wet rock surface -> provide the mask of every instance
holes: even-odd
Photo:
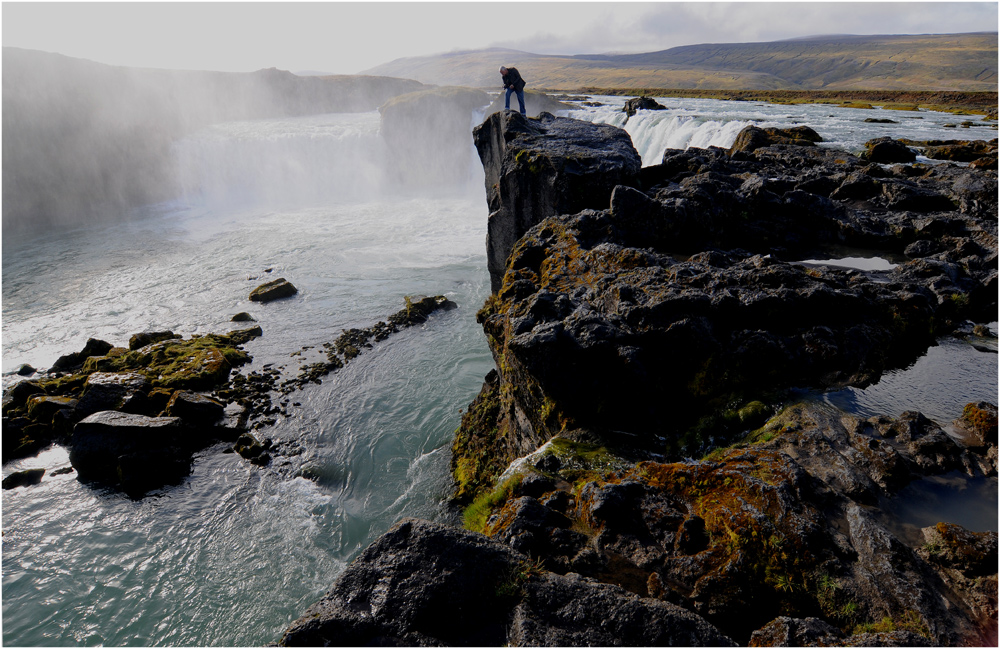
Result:
[[[538,570],[528,557],[481,535],[408,518],[371,544],[341,575],[329,593],[286,630],[280,644],[284,646],[359,646],[382,645],[421,646],[459,645],[466,646],[548,646],[627,645],[731,646],[733,642],[699,617],[669,603],[636,597],[625,590],[576,575],[558,575]]]
[[[971,322],[989,322],[997,310],[996,174],[946,165],[932,167],[875,165],[841,151],[776,143],[748,151],[698,150],[666,151],[661,165],[643,168],[639,188],[617,185],[607,207],[549,217],[524,233],[512,250],[502,282],[479,314],[500,372],[496,424],[505,451],[542,443],[563,427],[579,425],[632,433],[670,452],[699,452],[709,437],[693,419],[727,404],[777,400],[774,394],[791,387],[827,388],[874,383],[884,371],[913,361],[940,336]],[[798,261],[836,257],[843,245],[900,259],[890,271],[868,272]],[[518,456],[509,453],[500,460],[503,465]],[[563,150],[555,133],[553,150]]]
[[[910,144],[882,139],[865,159],[750,127],[731,149],[666,151],[661,164],[643,168],[636,182],[616,185],[607,204],[547,217],[524,232],[510,252],[502,280],[478,315],[497,363],[457,431],[452,467],[467,526],[536,559],[551,573],[581,575],[696,612],[737,642],[759,645],[890,646],[994,644],[997,638],[995,532],[979,533],[949,523],[917,531],[888,514],[905,486],[932,476],[996,481],[995,404],[970,404],[948,433],[918,412],[858,419],[828,406],[804,404],[782,409],[794,388],[864,386],[921,355],[940,336],[995,319],[997,284],[997,174],[973,166],[900,164],[913,159]],[[836,259],[844,246],[896,262],[884,271],[850,270],[811,260]],[[520,206],[490,204],[492,213]]]
[[[298,292],[296,287],[282,277],[259,286],[252,291],[249,296],[250,300],[256,302],[269,302],[294,295]]]
[[[638,110],[665,110],[666,108],[651,97],[641,96],[626,100],[622,112],[626,113],[628,117],[633,117]]]

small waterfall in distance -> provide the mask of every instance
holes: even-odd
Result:
[[[666,149],[705,148],[715,146],[726,148],[731,146],[739,132],[752,122],[747,120],[717,120],[694,115],[678,114],[674,111],[641,111],[629,118],[620,108],[602,107],[595,110],[569,111],[569,117],[614,125],[628,132],[636,149],[642,158],[643,166],[659,164]]]

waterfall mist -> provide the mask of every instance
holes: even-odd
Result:
[[[358,76],[300,77],[274,68],[246,74],[142,69],[111,66],[49,53],[5,47],[3,53],[3,228],[6,236],[51,227],[76,227],[93,221],[121,218],[131,208],[176,197],[183,181],[174,162],[174,145],[185,136],[214,123],[324,113],[372,111],[392,96],[423,88],[421,83],[408,80]]]

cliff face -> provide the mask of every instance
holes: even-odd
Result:
[[[485,171],[485,182],[490,212],[487,239],[488,264],[494,293],[500,288],[508,257],[518,239],[530,228],[548,216],[573,213],[586,208],[604,208],[615,185],[635,185],[641,165],[641,160],[626,132],[608,125],[593,125],[544,113],[538,120],[529,120],[512,111],[493,114],[473,131],[473,138]]]
[[[486,170],[491,212],[488,246],[492,269],[503,264],[506,273],[479,315],[498,366],[497,380],[488,383],[459,435],[456,448],[482,449],[485,436],[501,456],[495,465],[504,466],[520,452],[562,430],[581,427],[632,436],[635,444],[677,456],[695,454],[724,439],[725,427],[707,430],[698,419],[762,400],[793,387],[827,388],[875,382],[884,370],[906,364],[965,319],[988,321],[996,311],[996,240],[995,173],[951,167],[885,169],[845,153],[809,146],[768,144],[778,133],[742,138],[748,150],[667,151],[661,164],[631,175],[627,154],[612,150],[608,163],[584,169],[574,180],[582,193],[554,169],[569,168],[585,124],[549,130],[545,138],[529,139],[521,120],[494,114],[475,133]],[[797,259],[836,256],[831,250],[842,245],[907,256],[908,261],[880,275],[793,262]],[[489,483],[471,467],[490,464],[480,453],[460,451],[455,458],[459,485]],[[495,413],[496,435],[466,434],[475,416],[487,409]],[[784,141],[811,143],[797,133]],[[518,238],[509,251],[498,242]]]
[[[970,403],[948,433],[918,412],[862,419],[816,403],[784,405],[791,388],[863,385],[920,354],[940,335],[995,318],[997,306],[997,177],[994,171],[949,165],[876,165],[848,154],[816,148],[802,133],[748,133],[733,150],[667,151],[661,164],[632,172],[624,142],[604,168],[594,155],[576,178],[566,179],[578,143],[618,137],[595,125],[497,114],[475,131],[486,172],[491,214],[490,256],[505,272],[479,315],[497,364],[456,432],[452,466],[467,527],[489,537],[405,521],[370,547],[321,600],[290,628],[282,643],[526,644],[554,645],[749,644],[753,646],[894,646],[995,644],[997,636],[997,532],[973,532],[946,522],[915,529],[887,514],[908,484],[932,476],[995,483],[997,472],[997,405]],[[899,258],[892,270],[863,272],[795,260],[830,257],[844,244]],[[508,253],[495,244],[494,227],[515,240]]]
[[[813,146],[807,133],[748,133],[733,150],[667,151],[661,164],[642,169],[585,209],[546,217],[521,234],[505,260],[502,281],[479,315],[497,364],[455,436],[453,466],[459,502],[471,502],[466,523],[532,556],[543,557],[547,569],[580,573],[695,610],[739,642],[800,635],[797,643],[853,643],[883,619],[882,631],[915,636],[878,639],[879,643],[934,642],[950,644],[995,637],[995,572],[983,592],[966,588],[944,594],[924,580],[947,569],[915,551],[866,508],[889,501],[912,479],[958,470],[969,476],[996,476],[996,448],[963,447],[915,412],[892,420],[859,421],[807,407],[790,410],[761,429],[792,388],[872,384],[888,369],[907,365],[943,334],[996,317],[996,173],[948,165],[883,167],[854,156]],[[533,169],[506,161],[557,159],[570,145],[555,135],[523,145],[521,124],[498,114],[478,129],[476,139],[488,177],[505,177],[506,187],[531,187]],[[847,270],[795,260],[833,257],[841,245],[897,256],[901,263],[881,273]],[[517,218],[542,211],[497,183],[491,192],[491,232],[502,223],[516,233]],[[730,443],[756,428],[752,443],[714,453],[709,463],[664,463]],[[977,540],[987,554],[997,538],[989,533]],[[601,170],[593,170],[593,187],[608,187]],[[823,625],[797,626],[807,617],[824,619]],[[950,605],[973,613],[949,616]],[[766,621],[792,616],[765,630]],[[971,603],[986,594],[986,609]]]

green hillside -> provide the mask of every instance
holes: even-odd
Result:
[[[499,86],[498,65],[516,66],[532,87],[570,91],[588,87],[638,87],[711,89],[808,90],[867,90],[997,91],[998,36],[996,32],[964,34],[881,36],[824,36],[766,43],[693,45],[644,54],[559,56],[541,55],[504,49],[488,49],[400,59],[372,69],[365,73],[414,79],[425,83],[490,88]]]

